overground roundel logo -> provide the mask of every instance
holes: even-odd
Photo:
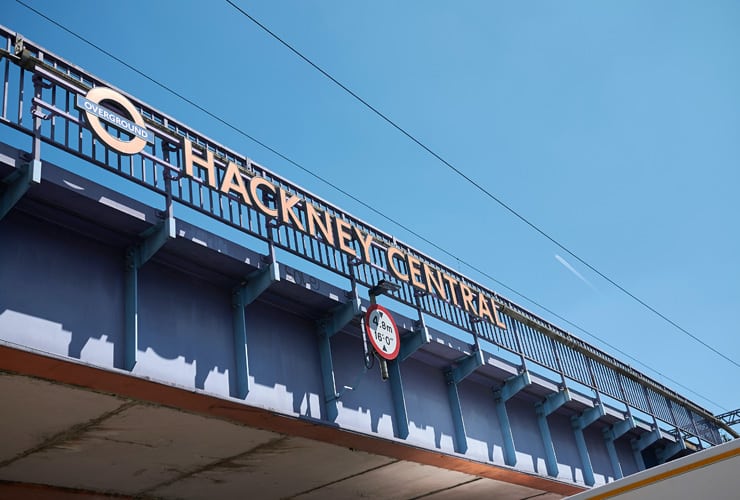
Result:
[[[147,142],[153,142],[153,133],[147,129],[143,118],[130,101],[124,96],[115,90],[104,87],[96,87],[89,90],[86,96],[77,95],[77,107],[85,112],[89,124],[97,138],[113,149],[121,153],[131,155],[137,154],[143,150]],[[103,126],[101,119],[132,135],[132,139],[124,140],[114,136]],[[128,113],[130,119],[123,117],[100,104],[104,101],[111,101],[117,104]]]

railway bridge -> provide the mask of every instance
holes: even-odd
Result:
[[[359,496],[383,498],[461,498],[485,494],[504,499],[561,498],[723,442],[724,435],[737,436],[725,422],[676,392],[506,298],[193,129],[6,28],[0,26],[0,102],[0,420],[0,498],[88,498],[107,495],[142,498],[325,498]],[[388,316],[387,329],[379,330],[371,323]]]

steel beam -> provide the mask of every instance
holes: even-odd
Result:
[[[467,439],[457,385],[471,374],[480,366],[484,363],[482,351],[478,350],[456,362],[454,367],[450,367],[444,371],[448,390],[448,395],[453,422],[455,435],[454,448],[457,453],[465,453],[468,447],[467,443]]]
[[[548,423],[547,417],[572,399],[567,388],[564,388],[558,392],[549,395],[543,400],[535,405],[538,423],[545,451],[545,458],[547,473],[552,477],[557,477],[559,473],[554,445]]]
[[[627,415],[626,419],[617,422],[609,426],[605,427],[602,431],[604,437],[607,450],[613,470],[615,479],[621,479],[624,475],[618,456],[614,442],[616,440],[628,432],[636,426],[633,418],[631,415]]]
[[[41,182],[41,160],[31,160],[30,162],[23,164],[1,181],[6,186],[0,193],[0,220],[2,220],[24,195],[33,184],[37,184]]]
[[[736,409],[716,416],[717,419],[723,422],[728,426],[732,426],[740,424],[740,409]]]
[[[680,433],[677,437],[677,441],[668,444],[664,447],[656,450],[656,457],[659,465],[664,463],[670,460],[674,456],[680,452],[686,449],[685,442],[683,437]]]
[[[638,438],[631,440],[631,445],[636,463],[640,471],[646,469],[642,455],[642,451],[644,450],[657,441],[662,437],[659,429],[656,427],[651,431],[643,434]]]
[[[506,465],[512,466],[516,466],[516,457],[515,446],[513,436],[506,406],[506,402],[512,397],[527,386],[531,384],[531,380],[528,370],[523,372],[506,380],[501,387],[494,390],[494,402],[502,433],[504,458]]]
[[[277,262],[272,262],[267,266],[252,273],[247,277],[244,283],[235,289],[232,295],[233,319],[233,325],[235,356],[236,397],[245,399],[249,391],[249,368],[245,308],[255,300],[274,283],[280,280],[279,266]]]
[[[336,390],[336,385],[334,373],[330,339],[356,317],[362,314],[360,298],[354,293],[352,298],[347,302],[331,310],[327,316],[317,322],[317,330],[324,396],[326,419],[331,422],[335,421],[338,415],[337,401],[339,396]]]
[[[422,324],[417,327],[410,333],[404,336],[401,340],[401,344],[398,359],[403,362],[406,359],[422,346],[431,342],[431,337],[426,326]]]
[[[124,321],[124,369],[132,371],[136,365],[138,348],[138,317],[139,313],[138,302],[138,271],[168,240],[176,238],[176,227],[175,220],[170,209],[169,214],[166,219],[150,228],[141,234],[142,241],[128,248],[126,255]]]
[[[599,403],[595,406],[586,410],[579,416],[572,417],[571,421],[574,432],[577,447],[583,466],[583,475],[585,484],[592,487],[595,483],[594,473],[584,435],[583,430],[595,422],[605,414],[603,405]]]
[[[396,437],[402,439],[406,439],[409,433],[408,426],[408,417],[400,367],[401,362],[408,358],[414,352],[423,345],[430,342],[431,338],[425,325],[422,322],[411,332],[402,338],[399,355],[396,359],[388,363],[391,392],[394,407],[396,427]]]

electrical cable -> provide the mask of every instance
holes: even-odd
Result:
[[[633,356],[607,342],[584,328],[560,315],[524,294],[498,280],[486,272],[464,260],[408,227],[376,209],[338,186],[239,128],[216,115],[164,84],[158,81],[94,43],[20,0],[14,0],[19,4],[26,8],[88,45],[102,53],[171,94],[175,96],[267,150],[305,172],[400,228],[461,263],[476,272],[542,310],[570,325],[578,330],[650,371],[691,393],[701,399],[727,412],[727,409],[718,403],[704,396],[657,370],[649,366]]]
[[[740,364],[708,343],[681,326],[589,263],[505,202],[455,166],[398,124],[339,81],[307,57],[237,5],[231,0],[224,0],[230,5],[268,34],[351,96],[379,117],[465,180],[518,219],[562,250],[567,253],[589,269],[648,310],[692,339],[739,368]]]

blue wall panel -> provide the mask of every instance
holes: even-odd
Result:
[[[289,414],[306,416],[319,419],[323,414],[323,393],[314,322],[256,301],[246,308],[246,320],[250,367],[251,389],[246,402]]]
[[[502,438],[491,387],[464,379],[458,386],[466,432],[468,439],[468,450],[465,455],[478,461],[492,461],[499,464],[504,464],[502,449]]]
[[[548,420],[558,464],[559,472],[558,477],[567,481],[576,481],[583,484],[582,464],[577,449],[573,429],[569,415],[555,413],[549,416]]]
[[[139,349],[138,362],[134,370],[135,374],[172,382],[186,387],[199,389],[223,396],[229,396],[230,380],[234,373],[233,342],[230,293],[206,282],[150,260],[139,272]]]
[[[73,232],[14,211],[0,222],[0,339],[24,345],[41,351],[70,357],[106,367],[121,366],[123,353],[120,348],[123,328],[123,252]]]
[[[420,362],[414,359],[407,359],[401,366],[409,420],[409,436],[408,441],[428,447],[438,449],[450,453],[454,453],[454,445],[453,440],[454,432],[448,399],[445,379],[442,370]]]

